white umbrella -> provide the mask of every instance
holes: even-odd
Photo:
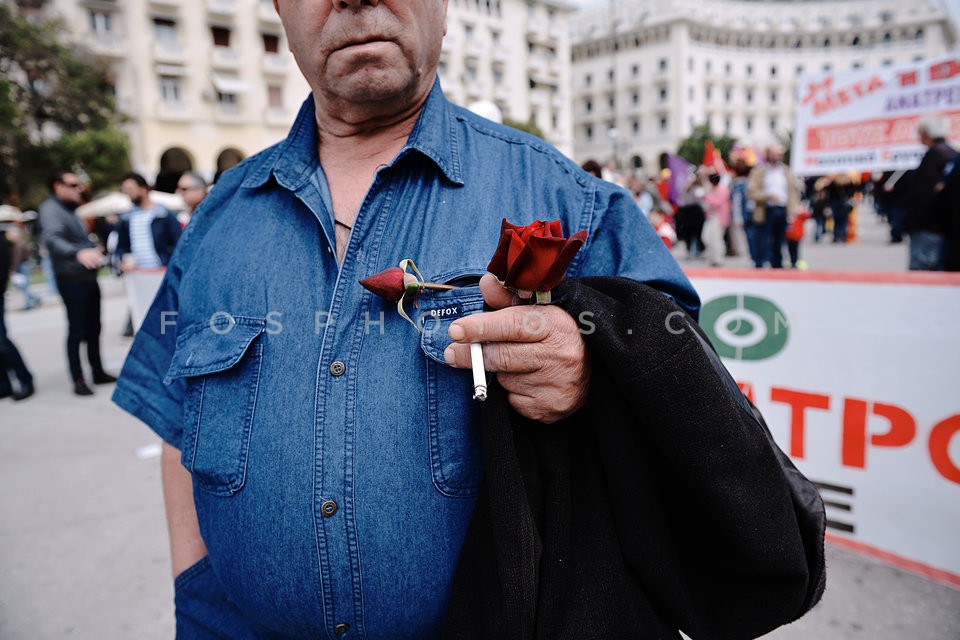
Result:
[[[22,220],[22,212],[16,207],[4,204],[0,206],[0,222],[12,222]]]

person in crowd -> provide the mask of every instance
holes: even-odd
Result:
[[[30,244],[27,237],[25,226],[21,224],[9,225],[6,233],[7,239],[12,245],[12,253],[10,263],[10,281],[22,292],[24,299],[24,310],[30,310],[40,305],[43,300],[31,290],[29,280],[32,265]]]
[[[706,191],[702,199],[705,218],[702,234],[705,247],[705,256],[710,266],[722,266],[726,250],[725,236],[731,220],[731,194],[723,176],[715,169],[710,169],[706,172],[707,184]]]
[[[806,270],[807,266],[806,262],[801,260],[800,255],[800,246],[805,234],[805,224],[806,220],[810,219],[811,215],[807,210],[801,209],[789,222],[788,227],[785,233],[785,238],[791,267],[795,269]]]
[[[592,159],[587,159],[581,166],[582,169],[588,173],[602,180],[603,174],[603,167],[596,160]]]
[[[275,0],[287,41],[312,91],[285,140],[229,170],[195,212],[127,359],[113,400],[152,427],[165,441],[161,462],[172,553],[178,637],[286,638],[505,638],[549,623],[548,637],[676,637],[679,629],[728,637],[755,636],[808,610],[822,592],[822,533],[806,538],[794,505],[818,502],[813,485],[803,484],[804,499],[795,498],[796,480],[759,419],[695,327],[698,297],[627,191],[588,175],[544,141],[479,117],[445,99],[437,77],[447,6],[446,0],[346,0],[332,3]],[[615,438],[663,443],[639,448],[649,459],[620,459],[632,474],[645,474],[650,493],[617,481],[614,496],[634,506],[620,511],[627,523],[643,523],[645,536],[628,535],[637,558],[617,553],[620,565],[597,565],[585,555],[614,546],[619,535],[608,519],[583,515],[533,525],[538,510],[523,507],[524,480],[499,481],[503,467],[483,461],[500,450],[491,439],[511,427],[521,438],[537,437],[555,453],[577,453],[576,483],[595,457],[564,434],[592,437],[589,424],[605,425],[604,409],[627,415]],[[555,216],[566,234],[587,232],[587,243],[570,264],[568,304],[520,304],[526,292],[509,288],[485,270],[501,238],[511,237],[502,217],[537,228],[536,217]],[[397,302],[376,297],[357,282],[408,259],[415,261],[425,279],[456,288],[418,298],[414,327],[397,312]],[[470,343],[481,342],[492,395],[483,405],[472,399]],[[610,342],[582,334],[575,306],[596,299],[596,317],[619,324],[600,329]],[[487,583],[519,574],[531,590]],[[634,292],[602,295],[599,281]],[[555,552],[568,538],[579,559]],[[623,311],[646,314],[627,330]],[[604,589],[602,608],[581,597]],[[653,497],[656,484],[685,495]],[[589,526],[589,536],[573,540],[573,527]],[[601,509],[615,497],[603,493],[591,506]],[[656,375],[692,384],[660,385]],[[495,500],[501,489],[513,489],[511,500]],[[617,355],[610,363],[589,348]],[[646,517],[662,511],[659,529]],[[544,548],[544,559],[525,553]]]
[[[920,163],[911,176],[908,194],[904,228],[909,236],[909,270],[940,270],[943,266],[946,238],[946,221],[943,210],[935,206],[935,196],[943,187],[949,163],[955,159],[956,151],[945,141],[949,131],[949,122],[943,116],[930,116],[922,119],[918,126],[920,141],[927,149]]]
[[[705,180],[703,172],[697,171],[690,176],[680,196],[676,213],[676,232],[679,240],[686,244],[688,257],[695,258],[700,258],[704,247],[702,234],[705,218],[705,214],[702,200],[706,192],[704,184]]]
[[[753,204],[753,220],[755,224],[762,225],[758,244],[763,253],[762,265],[768,262],[772,268],[778,269],[783,267],[783,248],[788,219],[794,216],[799,209],[800,203],[799,185],[792,172],[783,162],[784,150],[782,145],[774,144],[767,148],[764,163],[760,163],[752,169],[748,178],[747,191],[748,198]]]
[[[121,191],[130,198],[135,207],[121,218],[118,235],[117,256],[122,272],[134,269],[152,269],[167,266],[182,232],[182,227],[174,214],[163,206],[153,202],[150,196],[151,189],[143,176],[136,173],[131,173],[122,178]]]
[[[823,183],[823,190],[830,210],[833,223],[833,242],[840,244],[847,243],[849,233],[848,226],[850,215],[854,205],[854,195],[856,191],[856,186],[849,175],[843,173],[827,176]]]
[[[198,172],[192,171],[186,171],[179,178],[176,189],[176,193],[182,197],[186,206],[185,210],[178,213],[177,217],[182,227],[187,225],[193,212],[206,196],[208,191],[208,185],[206,181]]]
[[[97,274],[105,259],[103,252],[91,241],[75,212],[82,200],[81,193],[84,185],[73,171],[62,170],[56,173],[49,184],[53,194],[38,208],[43,242],[52,258],[57,288],[64,303],[68,324],[66,347],[68,364],[74,393],[81,396],[90,396],[94,393],[85,380],[80,357],[80,344],[85,343],[94,384],[108,384],[116,381],[116,377],[104,370],[100,352],[101,313],[101,294],[97,279]]]
[[[737,255],[748,253],[753,264],[759,268],[763,266],[763,254],[759,246],[760,231],[761,227],[753,222],[753,204],[747,196],[747,178],[752,168],[741,154],[736,154],[732,159],[731,170],[733,175],[730,188],[731,198],[731,229],[732,243],[736,250]],[[747,251],[741,250],[744,245]]]
[[[0,399],[11,397],[16,401],[27,399],[35,393],[34,380],[18,349],[9,337],[5,323],[5,293],[13,262],[14,244],[20,237],[19,230],[12,226],[8,227],[0,224]],[[11,379],[11,374],[17,379],[18,388],[14,390]]]
[[[904,219],[910,185],[913,179],[913,170],[897,170],[883,173],[874,190],[874,200],[882,210],[890,229],[889,244],[899,244],[903,242],[904,236]]]

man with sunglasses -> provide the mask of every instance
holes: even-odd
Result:
[[[96,274],[104,262],[104,254],[91,240],[75,212],[80,203],[83,185],[75,173],[68,171],[58,171],[51,180],[52,196],[42,203],[38,210],[43,242],[52,258],[57,286],[64,303],[68,319],[67,355],[74,394],[88,396],[93,394],[85,379],[80,359],[80,344],[85,341],[93,383],[100,384],[115,382],[116,378],[104,371],[100,353],[100,316],[101,296]]]

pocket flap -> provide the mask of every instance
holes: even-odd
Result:
[[[256,338],[265,330],[266,321],[261,319],[240,317],[226,317],[225,319],[217,318],[216,322],[204,323],[192,326],[178,337],[175,351],[171,363],[164,380],[164,384],[171,384],[175,379],[213,374],[227,370],[238,363]]]
[[[416,320],[421,328],[421,348],[427,356],[441,364],[446,364],[443,354],[445,350],[452,342],[447,331],[453,321],[464,316],[483,311],[484,301],[478,286],[471,286],[433,295],[423,295],[420,300],[420,314]]]

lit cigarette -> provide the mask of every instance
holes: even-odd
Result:
[[[471,359],[473,376],[474,392],[473,399],[482,402],[486,400],[487,396],[487,389],[486,378],[483,361],[482,348],[480,342],[470,344]]]

